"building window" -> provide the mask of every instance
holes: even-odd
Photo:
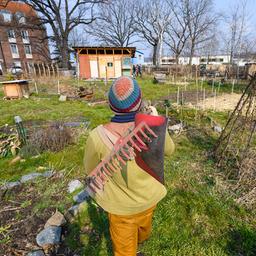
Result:
[[[112,62],[108,62],[107,65],[109,67],[113,67],[113,63]]]
[[[30,40],[29,39],[28,31],[21,31],[21,33],[22,39],[26,40]]]
[[[25,24],[26,23],[26,19],[24,13],[20,12],[16,12],[15,16],[17,20],[17,22],[21,24]]]
[[[16,44],[10,44],[11,48],[11,51],[13,55],[18,55],[18,48]]]
[[[15,39],[15,31],[13,30],[8,30],[7,34],[8,32],[8,38],[11,39]]]
[[[11,22],[12,18],[12,16],[11,12],[10,12],[6,10],[1,10],[0,13],[2,16],[3,14],[4,22]]]
[[[30,55],[32,54],[31,46],[30,45],[26,45],[24,46],[25,48],[25,54]]]

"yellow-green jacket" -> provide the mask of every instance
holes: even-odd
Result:
[[[138,166],[134,160],[129,160],[125,168],[119,173],[115,173],[111,179],[106,183],[103,193],[97,193],[95,199],[98,204],[106,211],[113,214],[122,215],[130,215],[139,213],[146,210],[155,205],[162,199],[164,198],[167,192],[165,187],[154,178]],[[111,147],[107,144],[101,131],[104,126],[99,126],[90,132],[85,148],[84,165],[86,174],[89,174],[111,151]],[[173,152],[175,147],[173,142],[168,133],[166,133],[165,146],[165,155],[170,156]]]

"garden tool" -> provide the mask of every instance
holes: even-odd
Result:
[[[117,172],[121,171],[123,167],[128,163],[126,162],[135,158],[136,163],[145,171],[147,172],[160,182],[163,182],[163,159],[163,154],[167,119],[165,117],[142,114],[137,114],[135,117],[135,128],[126,136],[121,138],[115,143],[112,151],[89,175],[86,180],[87,191],[90,196],[94,197],[96,193],[104,192],[104,186],[109,179]],[[151,155],[155,153],[155,156]]]

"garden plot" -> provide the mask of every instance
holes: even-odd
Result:
[[[201,108],[206,109],[212,109],[218,111],[227,111],[232,110],[235,108],[241,97],[241,94],[224,94],[219,96],[207,98],[205,100],[201,100],[197,105],[198,106]]]

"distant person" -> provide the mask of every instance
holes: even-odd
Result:
[[[137,63],[136,68],[136,77],[138,77],[139,71],[139,65]]]
[[[136,67],[137,66],[133,65],[133,78],[137,77],[136,76]]]
[[[140,63],[138,66],[138,73],[141,78],[142,76],[142,67]]]
[[[167,192],[163,184],[152,176],[144,169],[146,165],[146,159],[142,168],[136,160],[137,154],[135,158],[127,159],[126,165],[122,167],[122,170],[113,173],[113,175],[104,186],[104,190],[94,196],[96,201],[108,214],[109,219],[111,239],[113,244],[114,256],[129,256],[144,255],[137,251],[138,245],[150,237],[152,226],[152,216],[158,202],[164,198]],[[117,140],[120,140],[133,130],[135,125],[135,120],[141,108],[142,101],[141,94],[141,90],[135,79],[123,76],[119,78],[112,84],[108,95],[109,105],[114,114],[110,122],[99,126],[90,132],[86,144],[84,162],[86,174],[90,174],[105,157],[113,150]],[[164,126],[159,125],[158,128],[163,127],[161,134],[165,135],[161,144],[156,143],[154,147],[160,154],[155,157],[163,166],[163,154],[170,156],[174,150],[174,144]],[[139,115],[151,120],[158,117],[147,115]],[[153,159],[149,149],[146,153],[149,159]],[[163,170],[156,170],[163,173]]]

